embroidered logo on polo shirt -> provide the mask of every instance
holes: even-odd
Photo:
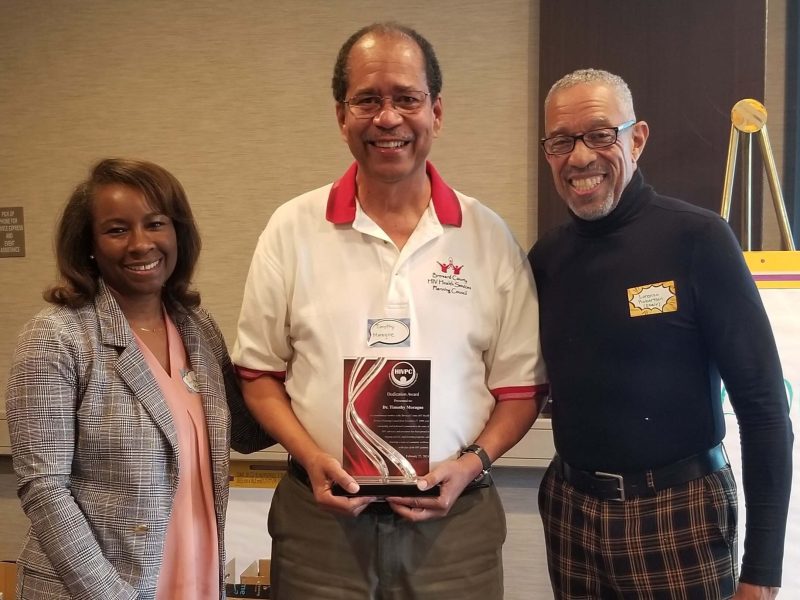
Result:
[[[459,275],[464,265],[455,265],[452,257],[449,257],[448,263],[436,262],[439,266],[442,273],[446,273],[451,272],[455,275]]]
[[[628,303],[631,318],[671,312],[676,312],[678,308],[675,282],[671,280],[631,288],[627,289]]]
[[[460,295],[467,296],[472,289],[464,272],[465,264],[459,265],[455,264],[453,258],[449,257],[447,262],[442,262],[436,261],[438,268],[434,269],[427,281],[433,291],[454,295]]]

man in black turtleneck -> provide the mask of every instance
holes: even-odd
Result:
[[[551,383],[553,432],[557,454],[541,485],[539,502],[544,525],[550,575],[556,598],[775,598],[779,588],[791,477],[792,433],[780,364],[769,322],[738,245],[727,224],[712,212],[655,193],[636,168],[650,131],[645,121],[636,121],[630,91],[621,77],[589,68],[569,74],[552,87],[545,101],[545,151],[557,190],[570,210],[572,221],[544,235],[529,252],[540,300],[541,341]],[[721,444],[725,433],[719,380],[723,379],[740,425],[747,520],[741,575],[737,583],[736,487]]]

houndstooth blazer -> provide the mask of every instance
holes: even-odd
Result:
[[[19,558],[18,596],[20,600],[79,599],[154,599],[165,538],[179,476],[177,434],[168,407],[119,306],[102,281],[94,302],[78,309],[50,306],[29,322],[20,335],[8,383],[7,415],[19,496],[32,525]],[[228,499],[229,454],[230,440],[239,452],[251,452],[273,444],[245,409],[223,338],[212,318],[200,308],[187,315],[171,315],[180,333],[201,392],[210,444],[214,502],[219,536],[220,565],[207,565],[220,571],[220,598],[222,591],[224,517]]]

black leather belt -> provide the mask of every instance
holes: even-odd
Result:
[[[309,488],[311,488],[310,479],[304,467],[290,457],[288,461],[288,473]],[[386,515],[391,515],[395,513],[386,502],[379,501],[370,503],[361,514]],[[487,473],[481,480],[470,482],[462,492],[462,496],[475,490],[493,485],[492,475]]]
[[[553,460],[553,465],[564,480],[581,492],[602,500],[623,500],[634,497],[653,496],[662,490],[689,482],[720,470],[729,465],[723,446],[721,444],[713,448],[665,466],[656,469],[635,473],[622,473],[592,472],[576,469],[564,462],[557,454]]]

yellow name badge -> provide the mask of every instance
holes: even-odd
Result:
[[[630,317],[636,317],[673,312],[677,311],[678,305],[677,304],[676,287],[674,281],[665,281],[627,289]]]

